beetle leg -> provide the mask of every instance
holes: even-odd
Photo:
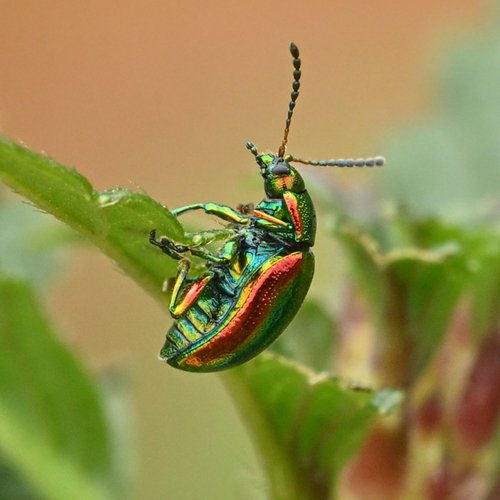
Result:
[[[176,244],[165,237],[161,237],[160,240],[156,240],[156,231],[152,230],[150,233],[150,243],[160,248],[165,253],[176,260],[180,260],[184,258],[183,255],[188,252],[192,255],[216,264],[227,264],[227,257],[218,257],[207,250],[202,248],[196,248],[186,245]]]
[[[234,258],[239,255],[239,251],[240,245],[238,239],[232,239],[227,241],[220,253],[219,258],[221,258],[226,265],[223,267],[213,268],[218,278],[215,283],[219,290],[228,296],[234,296],[236,292],[236,282],[241,273],[240,263],[238,258]]]
[[[203,209],[204,209],[204,204],[193,204],[191,205],[184,206],[176,209],[171,210],[171,213],[176,217],[186,212],[194,210]]]
[[[156,240],[156,230],[151,230],[150,235],[149,242],[154,245],[160,248],[162,252],[174,259],[179,260],[183,258],[182,253],[188,252],[189,248],[187,246],[177,245],[172,242],[163,236],[160,240]]]
[[[189,211],[203,209],[207,214],[216,216],[226,221],[241,224],[247,224],[249,220],[248,216],[237,211],[230,207],[213,203],[209,203],[205,204],[195,204],[189,205],[172,210],[171,213],[176,217]]]
[[[229,222],[240,224],[247,224],[249,221],[249,217],[238,212],[238,211],[226,206],[213,203],[207,203],[204,207],[205,212],[208,214],[214,215],[220,218]]]
[[[256,227],[268,230],[269,231],[293,231],[294,229],[293,224],[284,221],[278,218],[259,210],[254,210],[252,220],[255,226]]]
[[[185,294],[182,297],[181,291],[185,282],[191,266],[191,263],[188,259],[184,258],[179,261],[178,269],[178,273],[173,286],[169,307],[172,317],[177,318],[183,314],[196,300],[209,281],[213,278],[213,273],[209,271],[209,272],[190,283]]]
[[[212,263],[217,264],[225,264],[228,262],[225,258],[217,256],[213,254],[207,250],[202,248],[190,248],[189,250],[192,255],[200,258]]]
[[[189,247],[196,247],[203,246],[210,243],[220,241],[226,241],[231,238],[235,235],[235,229],[228,227],[223,229],[216,229],[200,231],[196,233],[192,234],[186,233],[185,236],[190,240]]]
[[[188,245],[178,244],[173,242],[166,237],[162,237],[158,240],[156,240],[156,232],[154,229],[150,234],[150,243],[160,248],[165,253],[176,260],[180,260],[184,258],[183,254],[189,252],[190,254],[211,262],[218,263],[224,263],[225,260],[217,257],[210,252],[202,248],[194,248]]]

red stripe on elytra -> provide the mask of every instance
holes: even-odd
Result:
[[[179,364],[194,366],[205,366],[219,364],[229,357],[237,350],[241,349],[243,344],[250,341],[252,337],[258,333],[261,326],[266,321],[276,299],[282,291],[296,276],[300,271],[303,258],[302,253],[298,252],[284,257],[261,274],[244,304],[230,321],[227,326],[222,329],[220,333],[187,355]]]
[[[289,193],[284,193],[283,197],[285,201],[291,217],[295,230],[298,240],[302,237],[303,232],[302,219],[300,215],[298,207],[297,200],[294,196]]]

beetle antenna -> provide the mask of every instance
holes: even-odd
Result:
[[[259,155],[257,149],[252,142],[247,142],[246,145],[247,149],[255,156]]]
[[[284,133],[284,137],[278,151],[278,157],[283,158],[288,140],[289,131],[294,108],[299,94],[301,71],[300,69],[301,65],[301,61],[299,57],[299,51],[297,46],[291,41],[290,48],[290,52],[293,58],[293,62],[294,70],[293,74],[294,80],[292,85],[293,89],[291,96],[291,100],[289,103],[288,115],[287,116]]]
[[[384,165],[386,159],[380,156],[373,158],[368,158],[364,159],[360,158],[355,160],[353,159],[339,159],[335,160],[333,159],[325,161],[325,160],[317,161],[319,160],[310,160],[294,157],[291,155],[286,155],[285,161],[290,162],[296,162],[308,165],[319,166],[353,167],[361,167],[368,166],[366,167],[380,166]]]

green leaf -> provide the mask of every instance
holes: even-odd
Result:
[[[317,498],[327,498],[334,491],[337,474],[361,444],[371,425],[383,413],[393,411],[401,401],[401,394],[397,391],[371,391],[352,388],[335,378],[316,375],[305,368],[284,358],[265,352],[257,358],[221,375],[238,406],[240,411],[254,438],[264,463],[273,500],[311,500]]]
[[[29,199],[43,210],[53,215],[73,228],[93,243],[112,259],[129,275],[160,301],[165,302],[161,293],[162,283],[166,276],[175,274],[175,262],[167,258],[149,244],[149,234],[152,229],[156,229],[159,235],[167,235],[175,241],[184,241],[184,232],[176,218],[163,206],[142,193],[136,193],[123,189],[116,189],[99,193],[95,191],[87,180],[74,170],[60,165],[51,159],[37,155],[26,149],[5,140],[0,140],[0,179],[15,191]]]
[[[3,500],[39,500],[40,497],[34,493],[32,489],[17,471],[3,462],[2,457],[0,457],[0,489],[1,493],[0,498]]]
[[[44,498],[52,500],[103,500],[108,498],[111,485],[111,453],[108,434],[98,394],[91,380],[75,359],[51,331],[33,293],[27,285],[17,281],[0,280],[0,452],[9,464],[25,478],[34,490]]]

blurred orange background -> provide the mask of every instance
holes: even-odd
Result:
[[[143,190],[170,207],[212,201],[229,205],[260,199],[260,192],[242,182],[257,168],[244,143],[250,139],[260,150],[277,149],[281,140],[291,85],[292,66],[288,46],[291,39],[300,47],[303,73],[301,92],[290,136],[289,151],[299,156],[318,158],[371,156],[385,153],[373,145],[386,129],[424,112],[431,99],[429,81],[439,48],[464,26],[472,30],[487,16],[489,3],[475,0],[365,1],[277,1],[93,2],[52,0],[15,2],[0,1],[0,133],[38,152],[44,151],[59,162],[76,168],[99,189],[122,187]],[[71,277],[50,296],[50,309],[72,342],[94,368],[119,367],[130,394],[132,430],[138,456],[130,458],[135,475],[132,499],[262,499],[264,486],[251,446],[236,415],[216,376],[179,373],[156,360],[169,320],[156,304],[101,256],[89,250],[75,254]],[[332,170],[327,176],[345,176]]]

